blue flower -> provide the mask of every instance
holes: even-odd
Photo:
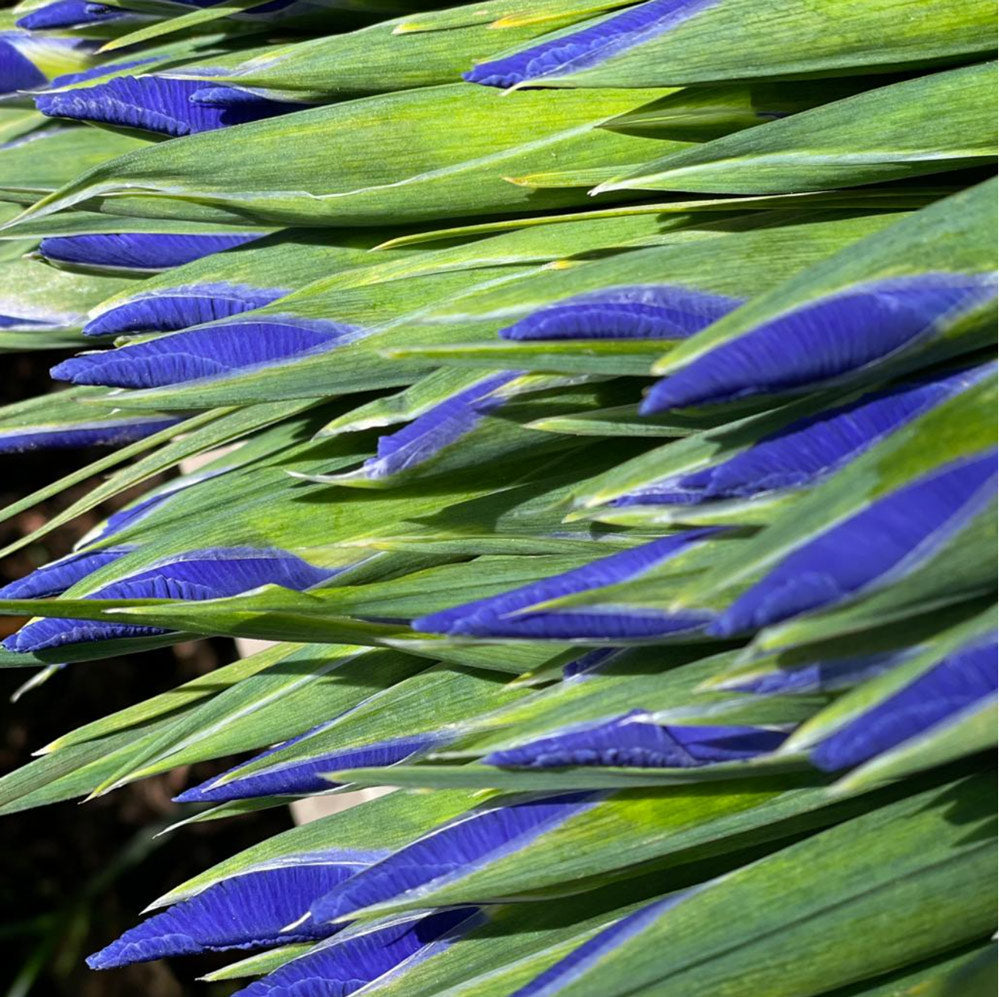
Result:
[[[335,571],[314,566],[287,552],[273,549],[235,548],[208,548],[187,553],[119,579],[85,595],[90,599],[168,599],[201,600],[232,596],[271,584],[295,590],[303,590],[319,584],[333,575]],[[37,651],[81,642],[161,635],[168,632],[162,628],[93,620],[45,618],[30,622],[2,642],[4,647],[15,652]]]
[[[998,645],[995,637],[973,644],[951,654],[897,692],[864,712],[812,749],[810,760],[823,771],[834,771],[859,764],[914,737],[996,693]]]
[[[667,477],[612,501],[612,506],[694,504],[718,500],[749,497],[780,489],[802,488],[842,466],[908,422],[994,372],[992,365],[916,384],[911,383],[867,395],[850,404],[799,420],[721,463],[700,470]]]
[[[985,456],[953,463],[873,502],[868,508],[812,539],[784,559],[776,568],[741,596],[707,628],[714,636],[727,636],[754,630],[805,612],[833,604],[895,575],[904,563],[927,557],[975,514],[995,490],[997,462],[995,451]]]
[[[83,578],[132,551],[135,547],[123,546],[76,552],[36,569],[27,575],[0,588],[0,599],[25,599],[46,598],[60,595]]]
[[[226,472],[224,469],[186,476],[172,481],[166,486],[113,513],[97,532],[85,538],[86,542],[94,543],[102,541],[136,523],[160,506],[178,492],[199,482]]]
[[[668,31],[715,4],[719,0],[650,0],[577,31],[558,35],[515,54],[480,64],[463,76],[467,81],[500,88],[588,69]]]
[[[291,865],[249,872],[214,884],[192,898],[181,902],[125,932],[120,938],[86,960],[91,969],[108,969],[171,956],[195,954],[206,951],[240,949],[322,939],[337,929],[318,922],[305,922],[291,931],[284,931],[287,925],[299,918],[312,902],[357,872],[359,863],[341,863],[316,856],[304,856]]]
[[[335,937],[285,964],[266,977],[237,992],[233,997],[343,997],[378,979],[404,963],[409,967],[433,954],[440,952],[461,935],[482,923],[483,919],[476,908],[464,907],[394,920],[390,923],[365,926],[344,937]]]
[[[275,320],[235,322],[176,333],[114,350],[83,354],[56,365],[51,371],[52,378],[83,384],[138,388],[156,387],[207,378],[220,377],[242,370],[273,364],[324,351],[352,341],[363,334],[360,330],[330,322],[284,318]]]
[[[269,768],[259,769],[240,777],[239,773],[249,766],[254,766],[262,760],[309,738],[331,725],[327,722],[254,757],[248,761],[175,797],[175,802],[219,802],[275,795],[299,795],[332,789],[335,784],[322,777],[324,773],[362,767],[391,765],[417,756],[444,740],[440,734],[428,733],[382,741],[358,747],[326,752],[304,759],[280,762]]]
[[[749,726],[663,726],[656,723],[651,715],[639,709],[596,726],[570,729],[513,748],[496,751],[482,758],[485,764],[518,768],[547,768],[569,766],[604,766],[650,768],[691,768],[715,763],[750,759],[778,748],[788,735],[782,732]]]
[[[113,73],[160,61],[162,57],[156,56],[149,56],[142,58],[101,64],[81,71],[61,75],[54,78],[51,82],[51,88],[57,88],[66,87],[93,79],[100,78]]]
[[[211,234],[111,233],[52,237],[42,239],[38,251],[49,261],[66,264],[133,271],[159,271],[182,265],[215,253],[246,244],[262,237],[260,233]]]
[[[578,295],[542,308],[511,326],[499,331],[501,338],[518,341],[576,339],[656,339],[673,340],[686,338],[710,325],[744,302],[738,299],[674,285],[635,285],[596,291]]]
[[[557,639],[627,639],[661,637],[676,633],[700,629],[710,619],[707,613],[693,611],[679,614],[650,609],[615,605],[606,608],[598,606],[523,612],[538,604],[573,594],[636,579],[717,531],[705,529],[679,533],[595,561],[580,568],[526,585],[500,595],[478,600],[413,620],[413,629],[464,636]]]
[[[382,479],[419,465],[472,430],[485,415],[503,405],[506,398],[493,392],[520,376],[520,372],[504,372],[484,379],[429,409],[400,430],[378,438],[376,456],[365,461],[363,467],[366,477],[373,479]]]
[[[647,905],[621,918],[598,933],[551,966],[532,981],[514,992],[510,997],[549,997],[564,990],[593,966],[604,956],[652,924],[663,914],[694,892],[690,890],[677,893]]]
[[[227,318],[267,305],[288,293],[288,288],[261,288],[221,282],[185,285],[159,291],[142,292],[99,314],[84,326],[83,333],[89,336],[107,336],[151,332],[171,332]]]
[[[806,694],[844,690],[887,671],[908,657],[909,652],[891,651],[840,659],[833,659],[814,662],[795,668],[781,669],[743,681],[736,679],[723,685],[724,688],[761,695],[783,695]]]
[[[915,276],[897,277],[850,287],[787,312],[713,348],[654,385],[640,409],[647,414],[678,407],[726,402],[750,396],[805,389],[823,385],[923,343],[947,323],[996,297],[996,273],[927,273]]]
[[[15,22],[17,27],[30,31],[53,30],[85,26],[90,24],[111,21],[125,17],[135,16],[129,11],[83,0],[55,0],[57,1],[30,11]]]
[[[249,101],[241,99],[225,105],[219,104],[218,93],[213,92],[210,104],[198,100],[197,93],[205,89],[204,82],[167,78],[153,75],[131,76],[126,75],[112,78],[90,87],[37,94],[35,100],[37,109],[47,115],[140,129],[177,137],[248,122],[300,109],[302,105],[259,97]]]
[[[88,446],[119,446],[139,440],[175,425],[182,421],[181,417],[167,418],[160,416],[122,416],[124,417],[63,426],[55,425],[49,426],[41,425],[0,429],[0,453],[19,453],[33,450],[74,448]]]
[[[46,74],[34,64],[24,50],[31,51],[27,48],[30,41],[29,36],[20,32],[9,31],[0,33],[0,95],[23,90],[31,90],[47,84]]]
[[[464,875],[500,857],[521,850],[538,837],[595,805],[601,797],[595,793],[572,793],[489,806],[469,813],[432,831],[361,872],[313,903],[311,910],[312,919],[319,922],[337,920],[369,906],[390,900],[405,891],[412,900],[451,879]]]

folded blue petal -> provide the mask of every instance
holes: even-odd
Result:
[[[123,546],[74,553],[38,568],[22,578],[0,587],[0,599],[22,599],[45,598],[60,595],[77,582],[134,549],[133,547]]]
[[[465,815],[424,836],[363,871],[315,902],[310,911],[315,921],[331,921],[409,891],[415,891],[470,872],[500,857],[521,850],[542,834],[555,828],[598,803],[600,796],[594,793],[571,793],[488,807]]]
[[[303,590],[319,584],[335,574],[333,570],[316,567],[287,552],[273,549],[235,548],[197,550],[117,580],[86,595],[88,599],[168,599],[201,600],[232,596],[271,584],[295,590]],[[30,622],[2,642],[4,647],[15,652],[38,651],[80,642],[160,635],[167,632],[161,628],[91,620],[44,618]]]
[[[664,33],[718,2],[718,0],[651,0],[577,31],[556,36],[512,55],[483,63],[463,75],[467,81],[484,85],[505,88],[547,76],[585,70]]]
[[[366,476],[373,479],[385,478],[418,465],[472,430],[485,415],[503,405],[505,398],[492,393],[519,376],[520,372],[505,372],[484,379],[433,407],[396,432],[379,438],[376,456],[365,461],[363,467]]]
[[[661,726],[647,713],[637,710],[596,726],[559,733],[513,748],[496,751],[482,758],[484,763],[501,767],[528,768],[546,768],[570,766],[598,766],[656,768],[688,768],[723,762],[746,760],[774,750],[781,745],[787,735],[782,732],[746,726]]]
[[[266,977],[237,992],[233,997],[343,997],[405,965],[409,968],[430,955],[442,951],[455,939],[483,921],[476,908],[464,907],[401,920],[385,926],[376,926],[345,937],[332,939],[284,965]]]
[[[87,336],[108,336],[135,333],[170,332],[231,317],[266,305],[289,293],[287,288],[261,288],[220,282],[197,285],[187,285],[156,292],[142,293],[100,314],[85,325],[83,331]]]
[[[177,904],[125,932],[120,938],[86,960],[91,969],[108,969],[171,956],[195,954],[206,951],[239,949],[322,939],[333,932],[331,926],[309,920],[287,933],[282,929],[298,919],[314,900],[357,872],[358,865],[303,861],[295,864],[246,873],[214,884],[192,898]]]
[[[360,330],[330,322],[283,320],[237,322],[176,333],[118,349],[80,355],[56,365],[51,371],[52,378],[82,384],[137,388],[157,387],[205,378],[221,377],[238,371],[294,359],[344,344],[361,336]]]
[[[765,438],[728,460],[705,469],[665,478],[611,502],[613,506],[689,504],[755,496],[772,490],[802,488],[842,466],[903,425],[985,377],[995,375],[991,366],[914,384],[910,383],[889,390],[866,395],[853,403],[800,420]]]
[[[635,579],[717,531],[704,529],[680,533],[602,558],[580,568],[518,588],[500,595],[478,600],[414,620],[413,629],[455,635],[561,639],[620,639],[657,637],[699,628],[709,620],[708,614],[698,612],[675,614],[648,609],[617,606],[605,611],[602,607],[524,612],[534,605],[561,597]]]
[[[130,15],[124,10],[82,0],[56,0],[56,2],[34,9],[16,21],[17,27],[30,31],[51,30],[76,27],[118,19]]]
[[[888,279],[850,288],[812,302],[769,321],[730,341],[724,342],[654,385],[641,407],[646,414],[677,407],[727,402],[749,396],[808,388],[846,375],[921,343],[950,320],[997,297],[996,273],[936,273]]]
[[[510,997],[550,997],[565,990],[604,956],[653,923],[663,914],[689,895],[690,890],[660,900],[639,909],[608,926],[558,961],[529,983],[515,991]]]
[[[951,464],[875,501],[871,506],[803,545],[725,610],[708,628],[710,635],[727,636],[754,630],[804,612],[828,606],[873,585],[880,584],[915,557],[924,558],[965,523],[982,505],[988,492],[995,491],[997,463],[995,451],[985,456]]]
[[[996,693],[998,645],[995,638],[978,642],[950,655],[902,689],[865,712],[816,746],[811,753],[812,762],[823,771],[834,771],[859,764],[910,739]]]
[[[393,765],[422,753],[443,740],[439,734],[430,733],[392,739],[358,747],[326,752],[309,758],[278,763],[274,766],[239,777],[238,773],[272,755],[308,738],[330,725],[324,724],[258,755],[246,762],[175,797],[175,802],[220,802],[257,797],[283,795],[299,795],[332,789],[335,784],[323,777],[325,773],[353,768]],[[235,774],[236,778],[222,781]]]
[[[816,662],[796,668],[783,669],[753,678],[740,683],[727,685],[731,689],[763,695],[809,694],[844,690],[891,669],[907,656],[907,652],[893,651],[840,659],[833,659]]]
[[[656,339],[673,340],[686,338],[704,329],[744,302],[739,299],[674,285],[635,285],[584,293],[545,307],[499,332],[501,338],[518,341],[577,339]]]
[[[179,423],[182,418],[144,417],[132,417],[63,427],[53,426],[40,426],[25,428],[0,430],[0,453],[16,453],[44,449],[60,449],[90,446],[124,445],[147,437]]]
[[[206,87],[203,82],[168,78],[152,75],[118,76],[90,87],[39,94],[35,98],[37,110],[48,115],[145,130],[176,137],[207,131],[278,115],[299,109],[301,105],[259,97],[252,101],[241,100],[231,104],[203,103],[195,100],[195,94]]]
[[[63,263],[128,270],[159,271],[182,265],[215,253],[246,244],[262,237],[260,233],[237,233],[230,235],[196,234],[136,233],[125,232],[49,237],[41,240],[39,251],[47,260]]]
[[[45,85],[47,81],[45,74],[21,51],[17,43],[18,37],[15,32],[2,32],[0,36],[0,95],[21,90],[30,90]],[[21,39],[26,39],[27,35],[21,35]]]

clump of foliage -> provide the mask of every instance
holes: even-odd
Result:
[[[407,0],[27,1],[8,16],[2,46],[0,348],[84,350],[52,368],[65,390],[0,410],[0,450],[110,444],[94,463],[4,511],[10,517],[90,476],[93,491],[10,549],[30,543],[109,497],[206,454],[214,457],[119,511],[67,556],[0,590],[0,613],[34,617],[4,643],[0,664],[42,671],[212,634],[264,638],[272,647],[66,734],[0,783],[2,812],[95,794],[192,762],[237,755],[245,760],[179,796],[198,822],[369,785],[397,791],[259,843],[155,900],[158,911],[90,958],[95,969],[211,949],[235,953],[217,979],[247,978],[247,997],[345,994],[750,997],[989,993],[994,896],[996,378],[995,10],[987,0],[492,0],[449,7]]]

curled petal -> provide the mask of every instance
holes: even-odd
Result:
[[[193,99],[195,93],[205,88],[203,82],[168,78],[152,75],[118,76],[90,87],[39,94],[35,99],[38,110],[47,115],[145,130],[177,137],[216,129],[269,117],[299,109],[300,105],[259,98],[251,102],[240,102],[225,106],[201,103]]]
[[[444,739],[436,734],[424,734],[388,740],[359,747],[328,752],[305,759],[279,763],[270,768],[258,769],[241,777],[237,773],[272,755],[308,738],[329,724],[324,724],[269,750],[242,764],[175,797],[175,802],[219,802],[265,796],[307,794],[331,789],[335,784],[323,777],[324,773],[353,768],[392,765],[421,754]]]
[[[757,629],[798,614],[833,604],[871,585],[881,583],[913,557],[925,557],[971,518],[981,507],[987,492],[994,493],[997,463],[995,452],[976,459],[958,462],[883,497],[859,513],[803,545],[739,598],[707,628],[712,635],[726,636]]]
[[[139,59],[128,60],[120,62],[106,63],[83,70],[58,76],[53,79],[51,85],[54,88],[66,87],[93,79],[97,79],[112,73],[118,72],[159,61],[161,57],[152,56]]]
[[[287,288],[261,288],[225,283],[181,286],[151,293],[141,293],[101,313],[85,325],[83,332],[89,336],[106,336],[150,332],[170,332],[231,317],[266,305],[289,293]]]
[[[844,690],[883,673],[889,670],[906,658],[907,654],[896,651],[861,655],[852,658],[824,660],[796,668],[780,669],[745,681],[727,684],[726,688],[763,695],[809,694]]]
[[[576,638],[614,639],[662,636],[703,626],[709,617],[699,612],[672,614],[646,609],[587,607],[571,610],[544,610],[524,612],[534,605],[562,597],[627,581],[639,577],[717,531],[704,529],[679,533],[593,562],[580,568],[518,588],[500,595],[474,601],[415,620],[412,626],[418,630],[459,635],[571,639]]]
[[[483,921],[477,909],[466,907],[443,911],[360,930],[348,937],[332,939],[284,965],[266,977],[237,992],[236,997],[343,997],[384,976],[404,964],[408,967],[444,949],[456,938]]]
[[[795,422],[726,461],[701,470],[666,478],[613,501],[613,506],[676,504],[696,504],[709,501],[749,497],[780,489],[800,488],[839,468],[911,420],[970,386],[993,370],[989,367],[917,384],[906,384],[885,392],[869,394],[850,404]]]
[[[329,578],[335,571],[316,567],[289,553],[275,549],[222,548],[197,550],[105,585],[85,597],[95,599],[171,599],[200,600],[232,596],[271,584],[295,590],[303,590],[319,584]],[[42,650],[78,642],[153,636],[168,632],[161,628],[100,621],[45,618],[30,622],[2,643],[9,650],[19,652]]]
[[[718,0],[650,0],[577,31],[557,36],[507,57],[482,63],[463,75],[467,81],[489,86],[504,88],[550,76],[562,75],[590,68],[668,31],[718,2]]]
[[[535,799],[474,811],[422,837],[368,868],[315,902],[310,910],[313,920],[330,921],[410,891],[420,892],[442,882],[468,873],[495,859],[522,849],[537,837],[596,804],[600,797],[594,793],[574,793]]]
[[[121,9],[81,0],[55,0],[57,1],[35,9],[21,17],[16,23],[17,27],[30,31],[53,30],[76,27],[109,21],[130,16],[130,12]]]
[[[0,599],[21,599],[44,598],[59,595],[82,579],[134,549],[133,547],[123,546],[74,553],[38,568],[22,578],[0,587]]]
[[[124,933],[120,938],[86,960],[91,969],[106,969],[172,956],[316,940],[326,937],[334,930],[328,925],[308,921],[289,932],[282,930],[307,910],[311,902],[354,874],[358,868],[356,864],[303,863],[251,872],[216,883],[192,898],[175,905]]]
[[[519,376],[519,372],[505,372],[485,379],[433,407],[396,432],[379,438],[376,456],[365,461],[363,467],[368,478],[385,478],[420,464],[473,429],[484,416],[502,405],[506,399],[492,393]]]
[[[215,253],[251,242],[261,237],[260,233],[237,233],[232,235],[143,233],[113,233],[50,237],[41,240],[39,251],[47,259],[54,262],[126,270],[159,271],[182,265]]]
[[[726,402],[749,396],[801,389],[821,384],[860,369],[925,340],[944,323],[997,297],[996,273],[927,273],[916,276],[898,277],[863,285],[856,285],[776,317],[733,340],[722,343],[654,385],[641,408],[647,414],[678,407]]]
[[[62,449],[89,446],[119,446],[145,438],[179,423],[182,418],[142,417],[133,417],[103,420],[89,424],[75,424],[71,426],[34,426],[26,428],[0,430],[0,453],[16,453],[44,449]]]
[[[514,748],[497,751],[484,757],[483,763],[504,767],[527,768],[545,768],[581,765],[650,768],[691,768],[719,762],[746,760],[777,749],[787,736],[782,732],[747,726],[660,726],[649,715],[637,710],[595,727],[571,730],[536,740]]]
[[[57,365],[51,372],[52,378],[84,384],[139,388],[157,387],[205,378],[220,377],[237,371],[293,359],[350,342],[362,335],[359,330],[329,322],[296,322],[289,320],[261,322],[238,322],[177,333],[110,351],[83,354]]]
[[[989,696],[996,694],[998,645],[995,638],[965,648],[950,655],[902,689],[865,712],[816,746],[811,753],[812,762],[823,771],[832,771],[859,764],[917,735]]]
[[[683,339],[707,327],[743,303],[738,299],[673,285],[636,285],[586,293],[547,306],[499,332],[501,338],[518,341],[576,339]]]

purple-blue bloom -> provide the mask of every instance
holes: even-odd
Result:
[[[226,127],[298,110],[303,106],[260,97],[252,101],[240,101],[222,106],[213,97],[213,103],[200,103],[195,94],[206,87],[203,82],[168,78],[154,75],[118,76],[90,87],[38,94],[35,99],[37,109],[47,115],[151,131],[175,137]]]
[[[745,498],[780,489],[800,488],[839,468],[905,424],[995,371],[992,365],[928,381],[901,385],[889,390],[869,394],[848,405],[825,411],[795,422],[727,460],[713,466],[664,478],[611,502],[613,506],[692,504],[735,498]]]
[[[796,615],[836,603],[870,586],[881,584],[909,563],[928,556],[977,512],[995,489],[997,466],[995,450],[986,455],[949,465],[873,502],[869,507],[804,544],[786,558],[764,578],[742,595],[707,628],[714,636],[729,636],[763,627]]]
[[[418,465],[472,430],[485,415],[503,405],[506,399],[492,392],[520,376],[520,372],[504,372],[484,379],[429,409],[400,430],[378,439],[376,456],[366,460],[362,466],[366,476],[373,479],[385,478]]]
[[[141,293],[98,315],[84,326],[83,333],[89,336],[107,336],[134,333],[179,331],[186,328],[227,318],[267,305],[288,293],[286,288],[260,288],[219,282],[180,286],[160,291]]]
[[[995,637],[954,652],[903,688],[866,711],[812,749],[810,758],[816,766],[825,771],[834,771],[859,764],[914,737],[996,693],[998,645]]]
[[[651,0],[576,31],[556,36],[509,56],[485,62],[463,75],[466,81],[496,87],[505,88],[551,75],[560,75],[591,68],[610,58],[671,30],[691,17],[714,5],[719,0]]]
[[[325,752],[305,759],[281,762],[271,767],[241,776],[237,775],[245,768],[312,736],[330,725],[326,723],[291,739],[175,797],[175,802],[220,802],[266,796],[307,794],[331,789],[335,784],[322,777],[324,773],[353,768],[392,765],[423,753],[444,740],[439,734],[429,733],[391,739],[353,748]]]
[[[162,416],[132,416],[65,426],[38,426],[0,430],[0,453],[18,453],[41,449],[60,449],[90,446],[124,445],[147,437],[177,424],[183,420],[179,417],[166,419]]]
[[[53,262],[122,270],[159,271],[182,265],[215,253],[246,244],[262,237],[262,233],[205,234],[130,233],[126,232],[50,237],[40,240],[39,251],[46,259]]]
[[[398,967],[409,967],[429,956],[443,950],[456,938],[482,923],[483,919],[476,908],[464,907],[409,917],[386,924],[364,928],[346,937],[337,937],[288,962],[266,977],[237,992],[236,997],[344,997],[375,980],[381,979]]]
[[[346,864],[305,858],[295,864],[249,872],[214,884],[190,899],[181,902],[125,932],[121,937],[86,960],[91,969],[108,969],[171,956],[195,954],[206,951],[240,949],[322,939],[337,929],[329,925],[308,920],[287,933],[282,930],[301,915],[315,899],[351,877],[359,869],[356,863]]]
[[[241,370],[287,361],[349,343],[364,334],[358,329],[325,321],[283,318],[275,320],[235,322],[176,333],[118,349],[79,355],[55,366],[50,373],[53,378],[83,384],[136,388],[149,388],[226,375]]]
[[[740,682],[727,683],[726,688],[761,695],[783,695],[808,694],[843,690],[888,671],[907,657],[909,652],[891,651],[840,659],[823,660],[795,668],[782,669]]]
[[[656,921],[659,916],[690,895],[691,891],[685,891],[667,897],[645,906],[627,915],[605,928],[551,966],[532,981],[515,991],[512,997],[549,997],[561,992],[581,976],[605,955]]]
[[[232,596],[270,584],[301,591],[319,584],[335,574],[335,570],[316,567],[287,552],[274,549],[237,548],[210,548],[193,551],[119,579],[83,596],[89,599],[180,599],[194,601]],[[30,622],[2,642],[7,650],[18,652],[37,651],[81,642],[161,635],[170,631],[161,628],[97,620],[45,618]]]
[[[76,552],[37,568],[27,575],[0,588],[0,599],[24,599],[45,598],[59,595],[85,577],[135,549],[131,545]]]
[[[130,16],[131,12],[125,10],[83,0],[54,0],[56,1],[31,11],[16,21],[16,26],[24,30],[33,31],[64,29],[115,20],[124,17]]]
[[[572,679],[584,676],[589,673],[598,671],[621,653],[621,649],[615,648],[599,648],[587,652],[564,665],[562,671],[563,680]]]
[[[0,95],[21,90],[30,90],[46,84],[47,80],[45,75],[20,49],[17,43],[19,39],[24,40],[28,37],[15,32],[1,32],[0,37]]]
[[[703,612],[668,613],[651,609],[616,606],[611,610],[594,607],[523,612],[534,605],[569,595],[636,579],[717,531],[712,528],[678,533],[598,560],[559,575],[526,585],[500,595],[477,600],[414,620],[413,629],[427,632],[486,637],[569,639],[622,639],[658,637],[702,628],[711,617]]]
[[[688,768],[723,762],[746,760],[777,749],[788,735],[783,732],[750,726],[706,726],[660,725],[645,711],[635,710],[596,726],[569,729],[516,747],[493,752],[482,759],[485,764],[517,768],[548,768],[570,766],[603,766],[649,768]]]
[[[704,329],[741,304],[743,300],[674,285],[635,285],[584,293],[542,308],[498,333],[501,338],[518,341],[576,339],[656,339],[673,340],[686,338]]]
[[[432,831],[361,872],[313,903],[310,916],[317,921],[332,921],[409,891],[416,893],[472,871],[499,857],[521,850],[542,834],[556,828],[571,818],[594,806],[602,797],[596,793],[572,793],[489,806],[469,813]]]
[[[654,385],[640,409],[645,415],[676,407],[727,402],[749,396],[812,388],[859,370],[924,342],[947,322],[997,297],[996,273],[950,273],[934,272],[856,285],[811,302],[775,318],[730,341],[722,343]]]
[[[178,492],[199,482],[225,472],[225,470],[217,470],[188,476],[173,481],[167,486],[113,513],[106,521],[98,533],[90,538],[89,542],[94,543],[105,540],[140,520]]]

